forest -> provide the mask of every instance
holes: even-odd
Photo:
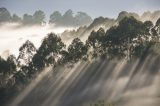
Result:
[[[15,14],[11,14],[6,8],[2,7],[1,9],[0,7],[0,24],[7,23],[19,23],[21,27],[22,26],[26,26],[39,25],[44,25],[48,23],[51,25],[55,25],[57,27],[76,27],[85,25],[89,25],[92,21],[92,19],[87,13],[83,12],[78,12],[74,15],[72,14],[74,14],[72,10],[71,9],[67,10],[64,14],[62,14],[58,11],[54,11],[49,17],[49,21],[47,23],[46,18],[46,14],[41,10],[36,10],[33,14],[33,15],[25,13],[22,17],[21,17],[14,13]]]
[[[120,20],[118,24],[113,26],[107,30],[103,28],[99,28],[97,31],[93,30],[89,35],[86,41],[82,41],[79,37],[73,39],[71,43],[67,47],[61,38],[61,36],[59,36],[54,33],[50,33],[43,39],[41,44],[39,48],[36,48],[32,42],[28,40],[19,48],[19,56],[16,58],[14,54],[9,56],[6,60],[1,57],[0,60],[0,104],[4,104],[15,96],[23,90],[27,85],[31,83],[33,79],[47,67],[52,66],[54,72],[58,66],[63,66],[69,68],[73,68],[75,64],[82,61],[91,62],[95,61],[98,59],[110,61],[118,61],[126,59],[130,63],[135,60],[140,59],[142,63],[149,54],[153,54],[159,57],[160,45],[159,41],[160,39],[160,18],[154,23],[151,21],[147,21],[143,22],[138,20],[132,16],[126,17]],[[56,11],[54,14],[59,15]],[[65,14],[71,13],[70,11]]]

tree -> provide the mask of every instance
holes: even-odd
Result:
[[[160,17],[156,22],[156,26],[160,26]]]
[[[35,46],[34,45],[31,41],[27,40],[19,49],[19,55],[17,59],[18,65],[20,67],[24,66],[28,66],[30,62],[31,62],[33,57],[37,51]]]
[[[159,18],[156,23],[155,27],[156,27],[157,34],[159,34],[160,36],[160,18]]]
[[[105,32],[103,28],[100,28],[97,32],[93,31],[91,33],[86,42],[87,47],[91,48],[90,49],[90,53],[88,53],[92,55],[92,58],[97,58],[95,57],[100,56],[104,54],[105,48],[103,47],[103,43]]]
[[[3,74],[3,75],[8,73],[9,71],[9,64],[6,62],[8,61],[6,61],[2,58],[0,56],[0,73]]]
[[[41,25],[43,24],[41,23],[45,23],[44,18],[45,20],[45,13],[43,11],[39,10],[37,11],[33,14],[33,18],[34,24]]]
[[[63,50],[60,52],[61,56],[58,60],[57,63],[57,64],[61,65],[65,65],[71,61],[70,58],[69,52],[67,50]]]
[[[129,17],[129,18],[126,17],[119,22],[118,31],[120,32],[124,32],[119,34],[122,34],[120,35],[121,36],[117,35],[119,40],[124,40],[129,37],[132,39],[137,37],[138,35],[143,34],[143,23],[142,22],[137,20],[133,17]]]
[[[85,59],[87,56],[87,48],[84,44],[79,38],[75,38],[70,45],[69,44],[68,51],[69,55],[68,58],[72,64],[73,63],[80,61],[78,60]]]
[[[22,21],[24,25],[32,25],[33,23],[33,16],[32,15],[24,14],[23,17],[23,21]]]
[[[6,87],[8,84],[10,85],[8,86],[12,86],[9,84],[9,81],[10,81],[10,77],[12,74],[13,76],[16,71],[16,59],[14,55],[10,55],[7,59],[8,60],[5,60],[0,57],[0,88],[2,87]]]
[[[14,74],[12,73],[16,72],[17,65],[16,58],[14,55],[11,55],[7,58],[7,62],[9,66],[9,74]]]
[[[22,20],[18,15],[14,14],[13,14],[12,18],[12,22],[21,22]]]
[[[62,16],[60,12],[58,11],[53,12],[50,16],[49,24],[50,22],[50,24],[61,25],[62,23]]]
[[[65,26],[70,26],[74,25],[74,22],[73,11],[69,9],[68,12],[67,10],[63,16],[63,22]]]
[[[119,13],[117,20],[119,23],[123,18],[127,17],[130,18],[128,17],[133,17],[138,20],[140,19],[139,15],[135,13],[129,13],[125,11],[123,11]]]
[[[153,24],[151,21],[146,21],[143,23],[145,30],[143,31],[148,32],[146,34],[150,32],[151,28],[153,28],[154,25]]]
[[[32,60],[33,64],[33,67],[37,69],[38,70],[44,68],[46,66],[50,65],[54,65],[54,63],[55,63],[57,59],[55,59],[59,57],[58,56],[65,47],[65,46],[60,37],[59,37],[53,33],[49,33],[51,34],[48,34],[48,36],[44,38],[42,43],[40,47],[35,55]]]
[[[87,40],[87,43],[90,48],[91,46],[95,49],[97,49],[95,48],[101,46],[102,41],[105,34],[105,32],[103,28],[98,28],[100,29],[96,32],[93,30]]]
[[[92,18],[87,14],[83,12],[78,12],[76,16],[75,17],[75,26],[79,26],[88,25],[92,22]]]
[[[10,71],[10,67],[8,63],[7,64],[7,60],[6,62],[3,58],[0,57],[0,89],[7,87],[6,86],[7,81],[8,77],[9,74],[8,74]],[[0,91],[0,93],[1,93],[1,92]]]
[[[7,9],[2,7],[1,9],[0,7],[0,23],[6,22],[10,22],[11,21],[11,17],[10,13]]]
[[[136,47],[133,45],[140,45],[140,43],[136,42],[135,39],[144,37],[144,36],[146,33],[145,29],[145,25],[140,21],[137,20],[133,17],[126,17],[124,18],[120,21],[118,26],[114,26],[109,29],[106,33],[105,37],[107,46],[108,46],[108,53],[112,56],[110,57],[117,56],[121,58],[125,57],[127,56],[128,52],[127,51],[133,52],[132,50],[136,50],[132,48]],[[143,39],[138,39],[141,40],[142,40]],[[143,41],[139,41],[141,42]],[[125,53],[127,52],[127,54]],[[131,53],[130,55],[132,55]]]
[[[98,37],[96,32],[93,30],[88,38],[88,40],[86,42],[87,46],[92,47],[93,47],[94,50],[96,47],[96,42],[99,42],[97,41],[97,37]]]
[[[81,26],[90,24],[92,22],[92,18],[87,14],[83,12],[78,12],[74,17],[73,15],[73,11],[70,9],[66,11],[63,15],[58,11],[53,12],[50,16],[49,23],[50,24],[52,24],[56,26],[64,26],[62,27],[66,26],[64,27],[68,26],[70,27],[73,26]]]

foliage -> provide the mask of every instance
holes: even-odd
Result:
[[[48,66],[53,66],[70,64],[73,65],[78,62],[84,60],[89,60],[90,56],[95,59],[99,57],[104,56],[110,59],[115,58],[121,59],[125,59],[126,57],[131,59],[136,58],[140,58],[144,56],[144,54],[151,53],[157,53],[159,48],[159,19],[155,25],[150,21],[141,22],[132,17],[126,17],[121,20],[117,26],[114,26],[105,32],[106,31],[102,28],[96,31],[92,31],[89,36],[85,43],[80,40],[80,38],[75,38],[67,48],[62,41],[60,37],[53,33],[49,33],[47,37],[44,38],[40,46],[37,51],[34,45],[30,41],[26,41],[19,49],[20,53],[18,58],[16,59],[14,55],[10,55],[6,60],[0,57],[0,94],[4,95],[8,95],[8,91],[17,92],[21,91],[32,79],[36,75],[44,68]],[[27,59],[27,64],[21,65],[17,68],[19,64],[19,59]],[[22,20],[28,21],[34,17],[29,15],[26,14]],[[35,17],[39,17],[39,12],[41,13],[40,17],[45,15],[40,10],[37,14],[36,12],[34,16]],[[70,17],[73,11],[68,11],[65,15],[65,17]],[[90,106],[104,106],[104,104],[99,103],[95,103]],[[39,24],[45,18],[40,18],[41,21],[38,21],[37,24]],[[60,16],[59,12],[54,14],[56,14]],[[29,56],[25,58],[27,54]],[[112,106],[111,104],[106,106]],[[54,15],[52,18],[55,19]],[[6,93],[2,93],[2,91],[5,92]]]
[[[69,54],[68,59],[74,63],[74,62],[78,62],[80,60],[85,58],[87,53],[87,48],[83,42],[78,38],[75,38],[69,46],[68,48],[68,52]]]
[[[86,42],[87,47],[91,49],[90,50],[89,53],[90,51],[89,55],[90,53],[92,57],[90,58],[96,58],[98,56],[102,56],[100,55],[104,54],[105,50],[104,45],[103,41],[104,43],[104,38],[105,32],[103,28],[100,28],[97,32],[93,31],[91,32],[90,36],[89,36],[87,41]]]
[[[55,59],[59,57],[57,57],[61,52],[61,50],[65,48],[65,44],[60,40],[62,39],[53,33],[51,33],[45,38],[44,38],[42,43],[40,47],[35,55],[32,60],[33,63],[33,67],[37,69],[37,70],[40,69],[41,69],[46,66],[54,64],[56,61]]]
[[[0,23],[6,22],[10,22],[11,20],[11,16],[9,11],[5,8],[0,8]]]
[[[83,12],[78,12],[74,17],[73,15],[73,11],[69,9],[69,10],[66,11],[63,15],[58,11],[53,12],[50,16],[49,24],[50,22],[50,24],[54,24],[56,26],[64,26],[68,27],[77,26],[82,26],[90,24],[92,22],[92,18],[87,14]]]
[[[50,23],[51,25],[53,23],[57,25],[60,24],[62,24],[61,20],[62,16],[60,12],[58,11],[53,12],[50,16],[49,24]]]
[[[13,14],[12,18],[12,22],[17,22],[21,23],[22,19],[16,14]]]
[[[24,13],[22,23],[25,25],[41,25],[46,22],[44,21],[45,17],[45,13],[43,11],[39,10],[37,11],[35,11],[35,12],[32,17],[32,15],[25,14]]]
[[[17,59],[17,65],[20,67],[24,66],[28,66],[30,62],[31,62],[33,57],[37,50],[36,49],[36,48],[33,43],[28,40],[19,48],[19,55]]]
[[[33,18],[34,24],[41,25],[43,24],[41,23],[45,23],[44,18],[45,20],[45,13],[43,11],[39,10],[37,11],[33,14]]]
[[[24,14],[23,17],[22,23],[25,25],[32,25],[33,21],[33,19],[32,15]]]
[[[8,73],[9,69],[9,64],[6,62],[8,61],[6,61],[2,58],[0,56],[0,73],[4,74]]]

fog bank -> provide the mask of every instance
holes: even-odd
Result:
[[[27,40],[30,40],[35,46],[37,48],[40,46],[41,42],[45,36],[47,36],[48,33],[53,32],[57,34],[61,33],[66,30],[70,30],[74,28],[64,27],[53,27],[52,25],[52,27],[48,25],[42,26],[19,26],[19,24],[15,23],[7,23],[9,24],[5,24],[1,25],[0,30],[0,41],[1,45],[0,46],[0,55],[6,55],[6,51],[10,52],[7,54],[13,54],[17,56],[18,54],[18,50],[21,45]]]

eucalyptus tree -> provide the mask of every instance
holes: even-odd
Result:
[[[128,56],[128,51],[130,52],[130,56],[134,55],[131,53],[138,52],[134,49],[136,44],[137,46],[138,44],[137,39],[142,37],[145,33],[144,32],[144,27],[143,22],[137,20],[133,17],[126,17],[124,18],[119,22],[118,26],[114,26],[109,29],[106,33],[105,37],[106,39],[106,43],[108,46],[108,53],[112,56],[110,57],[119,56],[117,57],[122,58]]]
[[[69,55],[68,55],[67,59],[72,63],[78,62],[80,60],[88,58],[87,57],[87,50],[88,50],[86,46],[79,38],[75,38],[70,45],[69,44],[68,51]]]
[[[33,23],[37,25],[43,25],[41,24],[45,23],[45,13],[43,11],[39,10],[35,11],[35,13],[33,15]]]
[[[2,7],[1,9],[0,7],[0,23],[10,22],[11,20],[11,14],[10,13],[6,8]]]
[[[62,16],[60,12],[58,11],[53,12],[50,16],[49,23],[49,24],[53,24],[57,26],[62,24]]]
[[[11,18],[12,22],[16,22],[21,23],[22,21],[22,20],[17,14],[13,14],[12,19]]]
[[[87,46],[89,50],[89,54],[93,57],[90,58],[95,58],[104,54],[105,52],[104,43],[103,45],[104,41],[104,38],[105,32],[103,28],[98,28],[100,29],[96,32],[97,31],[92,31],[86,42],[86,46]]]
[[[33,67],[37,70],[39,70],[45,67],[46,66],[53,65],[55,64],[58,57],[58,56],[65,47],[65,45],[62,41],[60,37],[53,33],[49,33],[51,34],[48,34],[48,36],[44,38],[42,43],[40,47],[37,51],[37,52],[33,58],[32,61],[33,66],[31,65]]]

